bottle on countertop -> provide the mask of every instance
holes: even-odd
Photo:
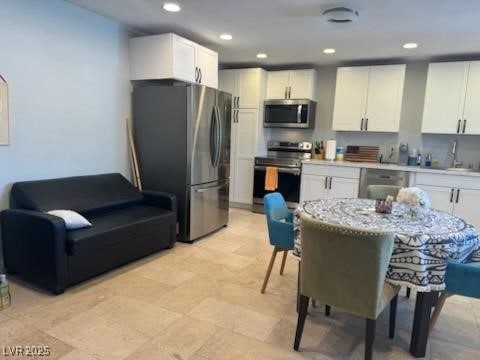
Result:
[[[420,152],[418,152],[417,157],[416,165],[419,166],[421,166],[422,162],[422,156]]]
[[[9,288],[9,284],[6,278],[6,274],[0,274],[0,310],[4,309],[10,306],[11,304],[11,298]]]
[[[425,159],[425,167],[431,167],[432,165],[432,155],[431,153],[427,153]]]

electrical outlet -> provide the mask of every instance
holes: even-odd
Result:
[[[8,98],[8,85],[5,83],[0,83],[0,145],[9,145],[9,119]]]

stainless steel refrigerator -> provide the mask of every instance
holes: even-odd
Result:
[[[178,240],[190,242],[225,226],[228,222],[230,167],[230,137],[231,95],[208,87],[190,84],[178,85],[149,85],[135,87],[133,95],[133,113],[134,135],[143,187],[144,189],[174,193],[177,197],[178,205]]]

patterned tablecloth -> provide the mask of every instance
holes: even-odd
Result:
[[[405,205],[394,203],[392,214],[381,214],[374,212],[375,201],[366,199],[327,199],[323,200],[306,201],[296,209],[294,221],[295,243],[293,255],[301,258],[301,235],[299,223],[301,214],[329,223],[343,225],[370,230],[392,231],[396,234],[393,252],[387,274],[387,281],[399,285],[404,285],[419,291],[439,291],[444,289],[445,270],[448,262],[480,262],[480,239],[474,228],[459,218],[438,210],[425,209],[417,216],[412,216]]]

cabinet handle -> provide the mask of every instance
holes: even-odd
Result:
[[[240,97],[238,95],[237,100],[237,106],[239,109],[239,101]]]
[[[324,188],[327,189],[328,187],[328,177],[325,177],[325,181]]]
[[[457,189],[456,202],[457,204],[459,202],[460,190],[461,189]]]
[[[285,87],[285,91],[284,98],[287,99],[288,99],[288,87]]]
[[[457,134],[460,133],[461,125],[461,119],[458,120],[457,130]]]
[[[200,67],[199,69],[199,82],[201,85],[202,81],[202,72]]]
[[[369,119],[367,118],[366,117],[365,127],[365,131],[368,131],[368,123]]]
[[[467,119],[464,119],[463,128],[463,133],[464,135],[466,131],[466,127]]]
[[[288,90],[289,88],[288,93],[288,98],[291,99],[291,86],[289,86]]]
[[[453,201],[454,193],[454,189],[452,188],[451,190],[450,203],[454,202]]]
[[[195,82],[198,82],[198,67],[195,67]]]
[[[364,119],[363,117],[361,120],[361,125],[360,130],[363,131]]]
[[[330,177],[329,182],[329,188],[331,191],[332,187],[332,183],[333,177]]]

